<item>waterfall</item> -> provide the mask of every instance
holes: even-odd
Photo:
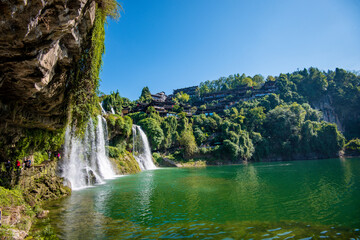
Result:
[[[97,142],[96,149],[96,156],[98,161],[99,171],[104,178],[110,178],[114,176],[115,174],[113,170],[110,162],[106,154],[105,145],[107,137],[107,128],[106,121],[103,117],[99,115],[97,118],[98,118],[98,126],[96,129],[96,133],[98,137],[96,138]]]
[[[145,170],[156,169],[156,167],[153,162],[149,143],[146,135],[143,131],[140,126],[136,125],[133,125],[132,129],[133,133],[133,154],[140,167],[141,170]]]
[[[99,103],[99,104],[101,108],[103,116],[104,115],[108,114],[107,113],[104,109],[103,106],[103,102]]]
[[[106,121],[102,116],[98,116],[96,128],[94,126],[93,120],[90,119],[85,132],[84,138],[80,139],[74,135],[74,131],[72,131],[68,125],[66,131],[64,149],[64,154],[60,168],[62,172],[62,177],[69,181],[72,189],[79,189],[96,184],[103,183],[103,179],[108,179],[114,177],[115,175],[110,162],[106,155],[105,145],[107,137]]]
[[[115,114],[115,112],[112,106],[111,109],[111,113],[114,114]]]

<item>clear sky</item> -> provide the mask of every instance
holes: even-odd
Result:
[[[360,0],[191,0],[119,0],[124,10],[118,22],[110,21],[106,29],[105,52],[103,68],[100,76],[102,80],[100,90],[105,93],[118,90],[121,96],[134,100],[138,98],[144,86],[148,86],[152,93],[164,91],[169,95],[174,89],[196,85],[203,81],[216,79],[236,73],[250,75],[261,74],[265,77],[269,75],[276,75],[314,66],[322,70],[334,69],[338,67],[348,70],[360,70]]]

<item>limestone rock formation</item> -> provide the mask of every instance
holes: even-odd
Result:
[[[345,132],[345,127],[343,123],[336,112],[335,108],[333,106],[332,100],[330,96],[328,95],[324,95],[324,96],[320,98],[317,102],[312,102],[312,107],[316,109],[316,110],[320,110],[323,114],[323,120],[327,122],[334,123],[336,124],[340,132]]]
[[[50,130],[55,130],[64,126],[66,120],[69,97],[69,77],[76,63],[80,57],[83,47],[90,40],[91,32],[95,17],[95,0],[23,0],[19,1],[3,0],[0,3],[0,133],[1,137],[0,141],[9,145],[14,144],[21,128],[40,128]],[[4,139],[4,134],[8,136]]]
[[[78,58],[81,52],[81,46],[92,27],[95,16],[95,2],[90,0],[68,0],[48,1],[37,0],[25,1],[0,1],[1,12],[0,17],[0,100],[1,120],[11,124],[36,127],[56,128],[62,125],[60,116],[64,113],[66,98],[66,81],[74,61]]]

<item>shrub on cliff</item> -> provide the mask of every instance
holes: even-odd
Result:
[[[195,138],[191,129],[190,128],[183,131],[180,136],[180,141],[179,139],[180,144],[184,149],[184,157],[189,158],[193,156],[197,151],[198,150],[197,147],[195,140]]]
[[[160,126],[159,122],[152,118],[148,118],[141,120],[138,124],[140,125],[145,132],[150,142],[151,148],[154,150],[158,149],[160,146],[160,145],[164,139],[164,135],[163,131]]]
[[[345,146],[345,153],[346,155],[355,156],[360,156],[360,139],[356,138],[349,141]]]
[[[85,130],[88,121],[90,117],[98,114],[98,99],[97,94],[100,80],[99,75],[103,61],[102,60],[103,53],[105,52],[105,26],[107,17],[117,19],[120,15],[121,6],[117,2],[116,0],[98,0],[97,4],[94,23],[91,34],[87,42],[84,42],[81,57],[72,71],[70,82],[71,86],[71,104],[72,124],[77,126],[77,133],[83,134]]]

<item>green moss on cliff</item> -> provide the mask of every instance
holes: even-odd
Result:
[[[23,198],[22,193],[21,191],[17,189],[15,190],[9,190],[2,187],[0,187],[0,207],[1,205],[4,209],[5,207],[18,206],[24,204],[25,204],[25,202]]]
[[[71,191],[69,187],[63,186],[63,179],[56,176],[57,163],[54,161],[50,162],[46,161],[39,165],[28,169],[23,169],[17,177],[18,179],[18,184],[14,189],[10,190],[0,187],[0,205],[3,209],[3,217],[2,222],[3,226],[0,230],[0,240],[2,236],[10,236],[13,232],[17,234],[20,232],[24,237],[28,232],[36,216],[42,218],[46,215],[41,206],[44,201],[55,199],[69,195]],[[50,239],[49,236],[52,236],[50,226],[46,226],[46,229],[38,234],[38,232],[35,239],[42,239],[40,237],[44,237],[43,239]]]
[[[117,174],[132,174],[140,172],[141,170],[137,162],[131,153],[127,151],[125,151],[121,153],[115,158],[110,158],[111,162],[115,165],[117,170],[116,171]]]
[[[99,75],[102,64],[102,57],[105,51],[105,31],[106,17],[108,16],[115,19],[119,17],[119,11],[121,7],[115,0],[102,0],[97,3],[94,25],[87,44],[83,49],[81,58],[79,60],[75,69],[72,74],[71,84],[72,83],[71,93],[72,97],[70,103],[70,114],[72,117],[72,125],[76,125],[78,133],[83,134],[85,130],[88,119],[92,116],[100,114],[98,103],[99,101],[97,94],[100,80]]]
[[[27,204],[22,195],[22,192],[18,189],[10,190],[0,187],[0,205],[2,209],[2,226],[0,229],[0,238],[5,237],[12,236],[13,229],[17,229],[19,231],[28,231],[31,226],[31,218],[36,214],[32,210],[32,208]]]
[[[50,162],[46,162],[30,169],[25,169],[19,179],[18,187],[22,190],[25,201],[33,207],[35,207],[40,204],[44,201],[56,199],[62,197],[69,195],[71,191],[70,188],[63,185],[63,179],[56,175],[57,165],[55,161]]]
[[[9,149],[9,154],[10,158],[15,160],[23,158],[35,152],[41,152],[42,155],[48,150],[54,151],[59,149],[63,143],[64,139],[65,129],[61,129],[56,131],[50,131],[42,129],[26,129],[23,134],[20,138],[15,147],[16,148]]]
[[[72,125],[77,126],[78,133],[83,134],[85,130],[89,117],[99,114],[97,103],[99,102],[96,93],[99,86],[99,74],[102,63],[102,55],[105,49],[104,43],[105,37],[105,32],[104,27],[106,16],[100,8],[97,8],[93,29],[87,45],[83,50],[82,55],[78,62],[75,70],[72,75],[72,83],[71,94],[72,94],[70,114],[72,117]]]

